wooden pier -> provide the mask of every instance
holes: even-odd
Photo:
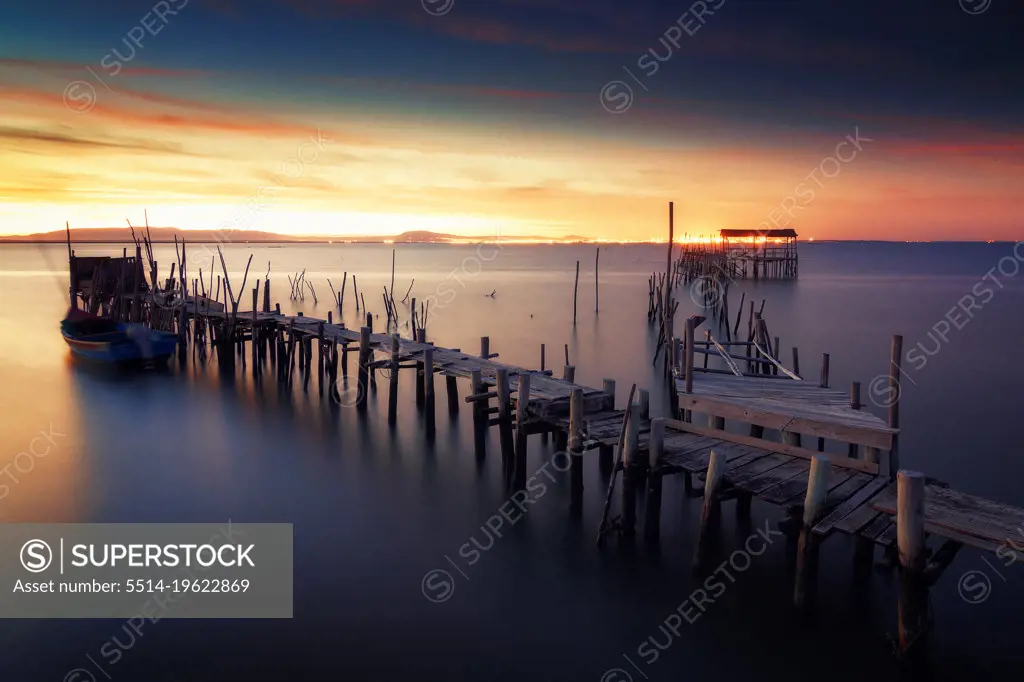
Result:
[[[598,450],[600,470],[610,479],[598,541],[612,535],[628,546],[642,522],[643,540],[655,548],[660,541],[662,486],[666,476],[682,476],[686,493],[703,501],[693,563],[695,571],[705,568],[724,501],[736,501],[738,518],[749,518],[753,498],[785,510],[784,528],[797,552],[793,602],[801,607],[813,600],[818,545],[837,531],[856,537],[855,567],[872,564],[877,545],[889,563],[900,570],[899,651],[906,652],[928,630],[928,590],[964,545],[993,553],[1024,524],[1024,510],[954,491],[947,485],[899,467],[899,391],[902,338],[894,336],[888,386],[894,396],[884,420],[861,410],[859,383],[847,393],[829,387],[829,357],[824,355],[818,382],[802,377],[795,347],[792,368],[779,361],[779,341],[769,342],[766,322],[750,301],[747,341],[717,341],[709,331],[701,342],[694,334],[706,317],[690,316],[682,340],[672,334],[674,276],[661,279],[656,315],[672,402],[669,418],[651,418],[650,394],[634,385],[624,409],[615,409],[615,382],[607,379],[601,389],[578,385],[567,351],[560,378],[543,366],[535,371],[498,362],[487,337],[481,337],[479,354],[436,346],[426,340],[426,309],[413,319],[414,338],[374,331],[371,313],[358,331],[327,320],[270,310],[270,274],[251,291],[252,308],[241,311],[222,263],[224,282],[209,292],[198,277],[189,289],[180,273],[158,284],[156,262],[150,262],[150,285],[142,278],[141,245],[133,259],[103,259],[83,265],[70,251],[72,305],[178,333],[181,362],[189,351],[202,363],[214,352],[222,369],[231,374],[249,358],[257,382],[269,374],[283,386],[292,386],[296,361],[304,392],[314,373],[320,397],[365,411],[379,371],[388,382],[388,419],[395,424],[400,370],[414,370],[417,397],[431,438],[436,415],[434,375],[445,377],[449,415],[458,415],[461,404],[471,404],[478,457],[484,454],[487,428],[498,427],[504,472],[510,489],[521,490],[526,482],[528,435],[554,434],[556,447],[570,455],[570,513],[579,516],[583,503],[583,472],[588,452]],[[358,353],[355,390],[348,389],[348,353]],[[397,321],[397,305],[385,289],[388,322]],[[459,400],[459,378],[470,380],[469,394]],[[619,514],[611,515],[614,490],[620,490]],[[718,324],[729,328],[729,315],[717,315]],[[709,356],[724,364],[725,369],[708,366]],[[97,273],[86,280],[82,268]],[[734,326],[738,333],[743,306]]]

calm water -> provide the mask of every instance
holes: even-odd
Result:
[[[578,524],[567,517],[568,477],[559,476],[516,526],[508,526],[472,566],[457,551],[472,540],[489,547],[482,525],[506,500],[495,433],[483,462],[474,458],[469,413],[450,421],[441,395],[436,441],[427,445],[409,374],[402,377],[398,429],[386,426],[386,389],[363,418],[350,408],[333,415],[311,391],[281,397],[273,383],[255,389],[249,375],[225,386],[208,369],[187,364],[158,375],[112,378],[72,365],[56,326],[66,307],[66,252],[63,246],[0,247],[0,466],[8,465],[0,516],[4,522],[290,522],[295,524],[295,618],[290,621],[158,621],[131,638],[120,621],[3,621],[2,679],[60,680],[79,667],[101,680],[359,679],[603,681],[775,677],[793,680],[897,679],[886,636],[896,630],[894,576],[881,572],[859,587],[851,578],[852,541],[836,535],[823,546],[817,617],[798,619],[789,607],[793,579],[782,540],[754,561],[697,620],[673,633],[658,628],[703,580],[688,570],[700,501],[684,499],[674,478],[665,487],[661,556],[592,546],[606,485],[594,460],[588,460],[584,517]],[[1024,454],[1020,441],[1024,376],[1019,351],[1024,332],[1024,276],[1011,244],[802,244],[800,281],[739,284],[730,295],[734,316],[741,291],[765,303],[765,318],[785,349],[798,345],[804,375],[816,377],[822,352],[831,353],[831,382],[839,388],[861,380],[867,404],[871,379],[887,371],[891,334],[902,333],[906,352],[901,444],[903,464],[997,500],[1024,506]],[[505,362],[537,368],[543,341],[550,366],[561,366],[566,342],[579,382],[597,387],[605,376],[617,379],[620,406],[633,382],[652,391],[653,412],[664,412],[664,390],[650,362],[655,338],[646,322],[647,274],[665,268],[663,246],[602,246],[600,262],[600,313],[594,314],[594,246],[397,246],[396,299],[410,286],[420,300],[433,295],[427,335],[438,344],[477,352],[482,334]],[[1019,672],[1024,570],[965,549],[931,593],[936,619],[929,656],[932,678],[974,680]],[[382,288],[390,282],[390,245],[233,246],[224,250],[237,288],[249,253],[254,254],[249,286],[271,266],[272,295],[284,308],[326,318],[332,283],[354,274],[371,310],[383,313]],[[431,603],[420,590],[424,574],[445,568],[455,576],[454,593],[445,603]],[[991,579],[991,598],[972,605],[959,596],[959,577],[979,570]],[[13,468],[14,457],[41,431],[52,431],[56,445],[48,455]],[[305,268],[321,302],[290,303],[286,276]],[[209,277],[210,251],[190,246],[190,275]],[[727,504],[723,547],[739,548],[749,532],[737,528]],[[536,437],[531,444],[531,470],[550,458],[551,448]],[[581,263],[578,323],[572,326],[573,278],[577,258]],[[754,527],[779,519],[779,509],[754,505]],[[637,653],[649,636],[664,648],[654,661]],[[162,278],[174,260],[173,247],[157,246]],[[78,255],[120,252],[120,246],[81,245]],[[949,310],[975,297],[970,317]],[[345,320],[359,326],[348,290]],[[684,315],[695,311],[685,290],[679,289]]]

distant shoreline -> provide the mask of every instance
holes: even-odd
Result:
[[[667,245],[667,241],[657,242],[569,241],[519,241],[514,239],[502,240],[474,240],[470,238],[464,241],[403,241],[386,239],[374,240],[365,239],[347,240],[290,239],[277,241],[225,240],[187,240],[187,244],[260,245],[359,245],[363,244],[424,245],[436,245],[459,246],[478,244],[500,243],[507,246],[560,246],[589,245],[602,246]],[[883,244],[1010,244],[1017,243],[1021,240],[864,240],[817,239],[799,241],[800,246],[819,244],[870,244],[874,243]],[[55,240],[23,239],[0,237],[0,245],[11,244],[40,244],[65,245],[66,240]],[[72,246],[84,244],[134,244],[129,240],[73,240]],[[174,240],[153,239],[152,244],[175,244]],[[692,242],[675,242],[676,246]]]

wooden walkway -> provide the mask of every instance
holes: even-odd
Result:
[[[410,339],[399,338],[399,361],[423,361],[427,349],[432,349],[434,370],[442,374],[469,379],[478,371],[483,385],[495,387],[499,370],[505,369],[508,373],[512,401],[516,402],[519,388],[519,375],[531,374],[529,411],[534,415],[543,418],[568,413],[570,395],[575,388],[583,391],[585,411],[598,411],[607,409],[615,399],[601,390],[583,386],[551,376],[549,371],[537,371],[497,362],[492,359],[496,354],[488,358],[467,354],[458,349],[450,349]],[[284,316],[271,313],[258,313],[258,319],[273,319],[281,329],[293,328],[297,331],[316,337],[322,332],[325,338],[345,345],[360,342],[360,333],[319,319],[303,316]],[[390,356],[392,351],[393,334],[370,333],[370,345],[373,350]],[[240,312],[240,319],[246,316]]]
[[[696,373],[690,394],[685,392],[685,378],[676,378],[676,386],[679,397],[678,408],[762,425],[768,428],[805,434],[888,450],[892,447],[893,437],[899,430],[888,426],[884,420],[870,413],[851,408],[849,394],[808,381]]]

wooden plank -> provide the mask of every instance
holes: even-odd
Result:
[[[869,502],[891,484],[886,477],[879,477],[866,485],[834,510],[814,527],[814,532],[823,535],[827,535],[836,530],[852,534],[857,532],[874,518]]]
[[[889,523],[882,532],[877,535],[874,540],[878,545],[887,546],[895,545],[897,537],[897,525],[894,518],[890,517]]]
[[[737,469],[759,459],[772,455],[773,453],[762,449],[750,446],[739,446],[747,449],[747,453],[733,460],[729,460],[728,465],[728,470]]]
[[[680,393],[678,397],[679,408],[741,421],[779,430],[807,434],[887,450],[891,449],[893,432],[887,428],[870,428],[860,425],[838,423],[834,420],[827,421],[821,417],[801,416],[793,416],[771,411],[764,405],[738,405],[722,399],[705,397],[693,394]]]
[[[683,465],[690,456],[709,449],[718,442],[717,439],[706,437],[695,437],[691,436],[691,440],[687,444],[682,446],[672,443],[666,437],[665,441],[662,459],[669,463]]]
[[[806,481],[811,464],[804,460],[791,460],[780,467],[776,467],[747,482],[745,488],[753,494],[758,495],[774,487],[795,477],[799,477]]]
[[[692,454],[689,458],[689,463],[685,466],[696,473],[704,473],[710,461],[711,452],[722,453],[726,458],[726,466],[730,462],[734,461],[746,455],[749,448],[722,441],[718,442],[700,452]]]
[[[746,489],[746,483],[752,480],[761,474],[772,469],[786,464],[793,460],[783,455],[777,454],[773,454],[742,467],[736,469],[728,473],[727,478],[734,486]]]
[[[929,484],[926,488],[925,509],[926,531],[929,526],[936,529],[935,534],[941,534],[941,529],[947,529],[963,535],[972,536],[990,541],[1001,542],[1016,536],[1020,528],[1024,528],[1024,510]],[[885,495],[880,496],[872,501],[872,508],[890,514],[896,514],[896,499],[894,491],[887,490]]]
[[[779,504],[784,504],[788,503],[795,504],[802,502],[807,486],[807,478],[793,478],[778,485],[767,491],[763,491],[760,497],[763,501]],[[872,479],[869,475],[855,472],[837,467],[830,469],[828,484],[828,490],[832,490],[855,476],[863,476],[866,481]]]
[[[862,473],[855,473],[849,472],[853,474],[839,485],[831,489],[826,503],[831,507],[833,507],[845,501],[854,494],[870,483],[875,480],[875,477]],[[833,474],[841,472],[834,471]]]
[[[860,530],[858,534],[868,539],[874,540],[891,526],[895,525],[892,517],[884,513],[876,512],[877,516],[874,517],[872,521]]]
[[[821,453],[796,446],[768,441],[761,439],[698,426],[676,420],[666,419],[666,425],[670,428],[697,434],[715,437],[732,442],[755,447],[777,453],[808,460],[820,455]],[[862,472],[877,475],[879,470],[878,465],[867,461],[840,456],[836,456],[829,454],[829,460],[835,466],[851,469]]]

